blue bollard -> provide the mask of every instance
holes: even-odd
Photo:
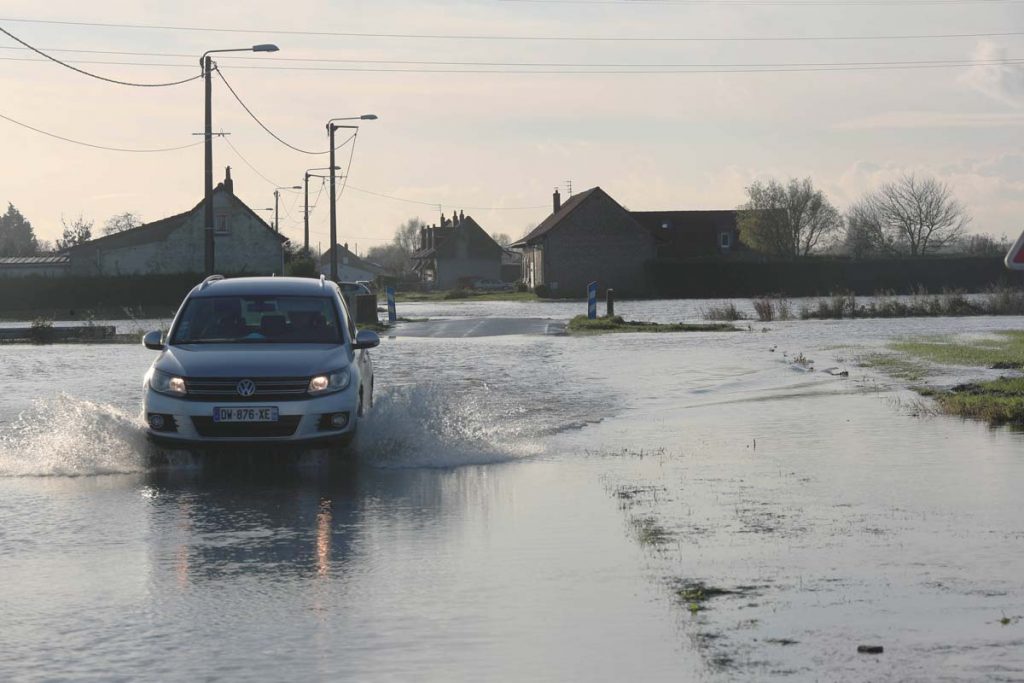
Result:
[[[587,288],[588,300],[588,319],[596,319],[597,315],[597,296],[598,284],[596,281],[588,284]]]
[[[395,291],[393,287],[387,287],[386,292],[388,315],[388,322],[393,325],[397,320],[395,298]]]

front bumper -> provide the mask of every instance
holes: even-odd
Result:
[[[144,418],[147,422],[147,435],[155,442],[167,445],[196,445],[261,443],[302,444],[345,442],[351,438],[356,428],[356,412],[358,408],[358,390],[350,386],[346,391],[295,401],[269,401],[265,403],[187,400],[165,395],[146,388],[144,402]],[[212,419],[215,408],[238,407],[246,408],[276,406],[279,416],[277,423],[215,423]],[[173,419],[174,429],[157,430],[148,425],[150,414],[159,414]],[[348,423],[342,428],[331,427],[323,417],[339,413],[348,413]]]

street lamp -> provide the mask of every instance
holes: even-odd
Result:
[[[305,191],[304,214],[304,250],[307,256],[309,253],[309,177],[315,177],[326,178],[327,176],[315,174],[311,174],[310,171],[335,170],[340,170],[336,165],[331,167],[312,168],[306,170],[304,174],[304,187]]]
[[[339,117],[330,119],[327,123],[327,128],[329,136],[330,164],[330,225],[331,281],[338,281],[336,218],[335,171],[335,152],[334,135],[337,128],[349,128],[358,130],[359,126],[353,125],[339,125],[332,122],[343,120],[375,120],[379,117],[374,114],[365,114],[357,117]]]
[[[297,186],[280,186],[275,188],[274,193],[275,202],[274,209],[274,227],[276,232],[280,233],[278,216],[279,196],[279,191],[282,189],[286,189],[297,190],[302,189],[302,186],[295,185]]]
[[[213,187],[212,121],[212,72],[214,64],[210,54],[215,53],[247,51],[258,52],[278,52],[278,46],[271,44],[259,44],[248,48],[221,49],[205,51],[200,59],[205,82],[205,149],[204,220],[205,270],[207,275],[213,274],[215,269],[214,236]]]

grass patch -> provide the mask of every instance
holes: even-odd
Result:
[[[729,321],[743,320],[747,318],[746,314],[739,310],[734,303],[730,302],[719,306],[714,306],[702,309],[702,315],[706,320]]]
[[[890,376],[912,382],[918,382],[924,379],[928,373],[925,365],[901,355],[881,353],[872,353],[858,358],[858,364],[862,367],[876,369],[881,371]]]
[[[960,385],[948,390],[921,390],[923,395],[932,397],[944,412],[967,418],[982,420],[994,426],[1009,424],[1016,425],[1024,425],[1024,377],[1014,377]]]
[[[947,389],[917,388],[918,393],[933,399],[943,413],[984,421],[993,426],[1004,425],[1024,426],[1024,377],[1016,376],[987,381],[963,384]],[[1004,331],[991,338],[960,340],[952,338],[934,338],[893,343],[890,348],[907,355],[946,365],[983,366],[995,369],[1024,370],[1024,331]],[[912,367],[913,360],[893,360],[894,365],[903,361]]]
[[[624,320],[621,316],[605,317],[590,319],[585,315],[578,315],[568,322],[567,328],[569,332],[583,333],[614,332],[695,332],[718,331],[737,331],[734,326],[724,323],[701,323],[697,324],[679,323],[662,323],[631,321]]]
[[[816,304],[803,304],[798,315],[802,319],[884,318],[927,317],[954,317],[988,315],[1024,315],[1024,290],[1009,288],[996,288],[982,294],[969,297],[961,291],[948,291],[933,295],[921,290],[909,297],[898,298],[887,292],[880,293],[868,304],[859,304],[854,294],[836,294],[826,299],[819,299]],[[782,298],[755,300],[755,308],[760,316],[773,314],[771,305],[780,306],[786,303]]]
[[[960,341],[949,338],[936,338],[900,342],[890,345],[894,350],[942,364],[953,365],[982,366],[1001,369],[1017,369],[1024,368],[1024,331],[1005,331],[997,333],[997,337],[967,341]]]

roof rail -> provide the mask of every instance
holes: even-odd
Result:
[[[325,286],[325,276],[322,272],[319,277],[320,287],[323,289]]]
[[[224,279],[224,276],[219,274],[216,274],[206,277],[200,286],[200,289],[204,289],[209,286],[209,284],[215,281],[222,280]]]

